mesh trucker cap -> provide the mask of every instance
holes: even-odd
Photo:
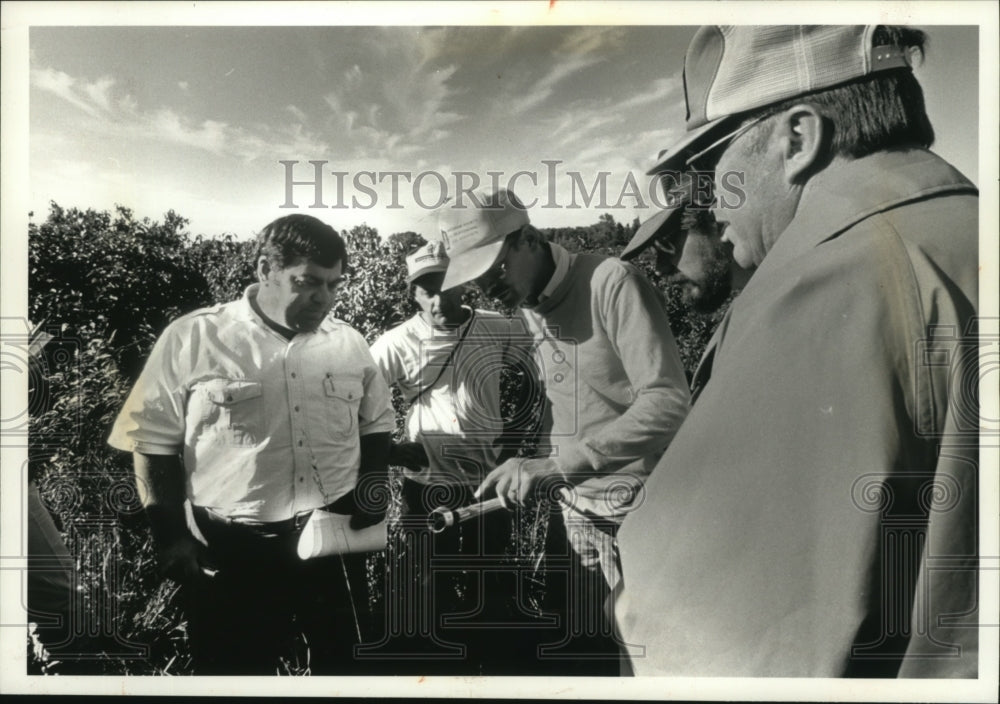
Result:
[[[679,143],[660,155],[660,161],[648,174],[683,169],[685,159],[708,145],[735,116],[798,96],[824,89],[885,70],[910,67],[908,52],[893,46],[871,46],[875,25],[813,26],[780,25],[776,26],[704,26],[698,29],[687,50],[684,67],[687,133]]]
[[[407,275],[406,279],[407,283],[411,283],[416,279],[426,274],[438,272],[443,272],[447,270],[449,261],[442,241],[431,240],[406,257]]]
[[[509,190],[501,189],[493,193],[479,193],[461,208],[454,205],[442,207],[437,214],[441,238],[450,261],[441,287],[447,289],[471,281],[479,277],[493,266],[502,250],[506,236],[529,224],[528,214],[520,200]]]

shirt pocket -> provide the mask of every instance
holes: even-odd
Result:
[[[359,408],[364,392],[364,387],[362,382],[359,378],[329,375],[324,378],[322,402],[325,411],[320,417],[324,419],[326,424],[324,430],[334,438],[345,439],[357,433]]]
[[[201,391],[204,396],[202,421],[206,431],[218,442],[239,446],[254,445],[264,439],[262,391],[261,383],[248,380],[216,379],[201,384]]]

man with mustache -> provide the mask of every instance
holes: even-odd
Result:
[[[683,65],[688,133],[654,170],[714,173],[713,212],[740,265],[755,271],[720,323],[694,375],[692,411],[646,483],[646,502],[627,517],[619,534],[625,585],[616,615],[623,639],[645,648],[631,663],[635,674],[665,676],[782,677],[977,677],[979,619],[977,518],[979,462],[978,189],[929,148],[935,138],[910,61],[924,50],[925,34],[912,27],[825,25],[821,26],[704,26],[693,37]]]
[[[667,206],[642,223],[620,255],[621,260],[631,261],[652,247],[655,254],[655,269],[669,283],[680,287],[685,305],[700,313],[714,312],[727,300],[734,289],[741,289],[748,279],[750,272],[739,267],[732,258],[732,245],[721,240],[721,233],[708,204],[700,202],[694,179],[690,173],[684,173],[676,182],[666,178],[660,180],[666,190]]]
[[[487,475],[476,493],[486,498],[494,494],[512,508],[543,497],[559,498],[563,520],[554,522],[549,531],[555,536],[564,530],[563,545],[549,544],[555,554],[560,550],[569,559],[569,597],[563,617],[570,620],[567,642],[541,649],[538,657],[574,659],[579,674],[616,674],[618,651],[603,606],[620,582],[614,535],[624,515],[641,501],[643,480],[684,419],[690,399],[682,363],[662,304],[653,286],[633,267],[609,256],[571,253],[546,239],[530,222],[526,209],[511,191],[502,190],[491,194],[478,194],[467,207],[447,207],[441,210],[439,224],[451,260],[442,285],[447,288],[473,280],[486,295],[516,310],[532,335],[535,361],[545,386],[547,405],[537,457],[509,459]]]
[[[359,673],[352,649],[360,638],[357,610],[365,605],[362,555],[330,556],[301,561],[296,550],[301,531],[312,511],[319,508],[351,516],[352,526],[360,528],[378,522],[383,514],[390,431],[394,425],[387,386],[359,332],[329,315],[349,259],[343,241],[334,229],[314,217],[296,214],[274,220],[258,234],[257,280],[239,300],[189,313],[168,326],[156,343],[110,434],[110,445],[133,453],[137,483],[164,574],[181,584],[195,671],[199,674],[275,674],[294,649],[299,631],[305,633],[312,673]]]

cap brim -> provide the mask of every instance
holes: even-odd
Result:
[[[695,154],[711,144],[723,127],[730,123],[731,116],[726,116],[710,122],[685,134],[681,141],[666,151],[663,157],[653,168],[646,172],[648,176],[670,171],[682,172],[687,170],[686,161],[689,157]]]
[[[679,205],[674,207],[661,210],[642,223],[632,238],[619,256],[623,260],[628,260],[637,256],[658,237],[679,228],[683,211],[683,207]]]
[[[448,266],[447,262],[430,265],[406,277],[407,283],[411,283],[417,279],[428,274],[447,271]]]
[[[505,237],[495,241],[455,255],[451,258],[441,288],[445,290],[474,280],[480,277],[494,265],[504,245]]]

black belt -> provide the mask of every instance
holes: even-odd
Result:
[[[238,528],[260,535],[284,535],[300,532],[312,514],[314,510],[324,510],[344,514],[350,514],[353,503],[353,491],[343,497],[319,509],[311,509],[302,511],[287,519],[273,522],[266,522],[224,516],[206,507],[192,506],[192,512],[198,522],[204,521],[226,526]]]

